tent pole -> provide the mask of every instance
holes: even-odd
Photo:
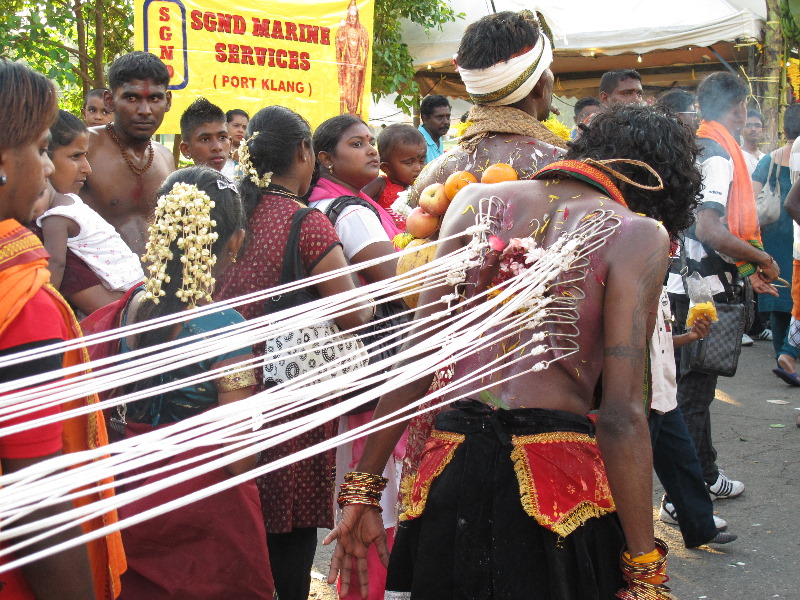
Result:
[[[738,73],[712,46],[707,46],[707,49],[711,51],[728,70],[734,75],[738,76]]]

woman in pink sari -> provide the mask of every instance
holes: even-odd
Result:
[[[309,196],[309,206],[316,208],[329,216],[343,245],[345,256],[351,264],[357,264],[393,254],[395,250],[392,240],[400,231],[389,213],[361,190],[378,176],[380,162],[374,139],[365,123],[359,118],[347,114],[331,118],[321,124],[314,133],[313,144],[317,157],[318,179]],[[399,483],[400,468],[394,464],[401,459],[404,451],[404,439],[395,447],[395,461],[390,460],[383,475],[389,480],[387,490],[394,488],[395,493],[384,493],[383,520],[390,546],[393,539],[396,522],[395,498]],[[352,470],[363,452],[364,437],[337,448],[337,488],[346,473]],[[396,260],[388,260],[359,270],[359,276],[363,283],[371,283],[394,277],[396,270]],[[386,572],[373,547],[368,559],[371,582],[380,582],[371,586],[369,600],[382,598]],[[344,432],[371,421],[375,404],[361,405],[356,413],[341,417],[339,432]],[[402,302],[381,307],[393,314],[408,310]],[[360,599],[358,585],[352,585],[347,598]]]

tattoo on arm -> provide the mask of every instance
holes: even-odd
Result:
[[[614,346],[606,347],[603,354],[608,357],[615,357],[624,359],[629,361],[634,367],[644,360],[644,353],[643,348],[638,348],[628,345],[618,344]]]

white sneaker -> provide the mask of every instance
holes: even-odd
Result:
[[[712,500],[733,498],[742,494],[745,488],[743,483],[739,481],[733,480],[727,477],[721,469],[718,478],[715,483],[707,487]]]
[[[672,503],[666,502],[662,499],[660,514],[660,520],[667,523],[678,525],[677,513]],[[723,519],[712,514],[715,525],[718,530],[723,531],[727,528],[727,522]]]
[[[757,340],[768,341],[772,341],[773,337],[771,329],[765,328],[754,338]]]
[[[742,335],[742,346],[745,347],[753,346],[754,342],[754,340],[746,333]]]

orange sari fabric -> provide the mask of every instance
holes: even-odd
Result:
[[[727,223],[732,234],[756,247],[763,249],[751,178],[741,149],[738,143],[723,125],[715,121],[707,121],[703,120],[697,131],[697,137],[710,139],[718,143],[731,157],[734,167],[733,179],[730,187],[727,205]],[[751,270],[746,261],[740,261],[736,263],[743,275],[748,275],[757,271],[754,265]]]
[[[58,292],[49,283],[50,274],[47,268],[48,254],[36,236],[13,220],[0,221],[0,334],[4,331],[19,313],[23,306],[42,288],[48,294],[61,314],[72,339],[81,337],[81,330],[72,310]],[[112,600],[120,594],[120,575],[126,570],[126,562],[119,532],[114,532],[87,544],[94,580],[95,593],[98,600]],[[66,453],[98,448],[108,444],[105,422],[100,411],[65,420],[62,424],[62,451]],[[117,515],[115,510],[82,524],[83,531],[87,533],[117,522]],[[88,362],[88,355],[84,347],[64,353],[64,368]],[[73,501],[76,507],[84,506],[95,500],[112,497],[114,493],[112,489],[106,489]],[[67,402],[62,410],[70,410],[99,402],[94,394]],[[114,482],[111,478],[97,482],[97,486]]]

